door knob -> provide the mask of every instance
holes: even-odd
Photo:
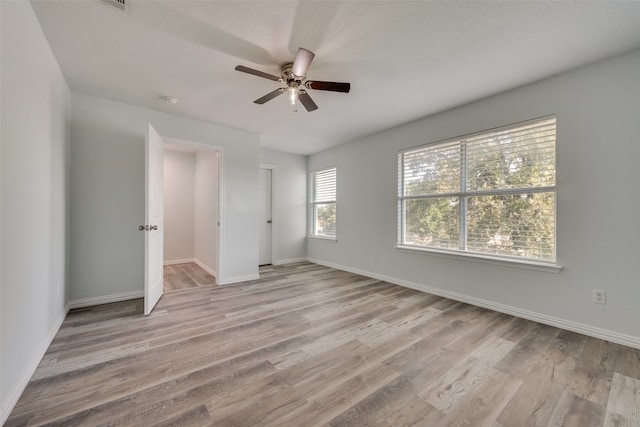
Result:
[[[138,228],[138,230],[143,231],[148,230],[148,226],[142,225],[141,224]]]
[[[267,223],[270,224],[272,223],[272,220],[268,220]]]
[[[157,225],[153,225],[149,227],[149,230],[158,230],[158,226]]]

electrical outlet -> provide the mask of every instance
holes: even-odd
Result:
[[[595,290],[594,288],[593,292],[592,297],[594,303],[605,304],[606,302],[606,292],[603,290]]]

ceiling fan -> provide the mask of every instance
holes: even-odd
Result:
[[[286,63],[281,66],[281,77],[270,74],[240,65],[236,66],[235,70],[261,77],[286,84],[286,87],[279,88],[255,100],[254,103],[263,104],[272,99],[286,92],[288,93],[290,103],[294,106],[298,100],[303,104],[307,111],[315,111],[318,107],[305,89],[321,90],[348,93],[350,89],[350,83],[306,80],[306,76],[307,70],[315,55],[313,52],[303,48],[299,48],[293,63]]]

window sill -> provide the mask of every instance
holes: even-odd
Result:
[[[489,255],[441,250],[435,249],[401,245],[398,245],[394,247],[402,251],[414,252],[418,252],[456,259],[465,258],[471,261],[525,269],[542,271],[554,273],[558,273],[562,270],[563,266],[553,263],[549,263],[537,261],[515,259],[509,258],[496,257]]]
[[[335,237],[327,236],[309,235],[306,237],[310,239],[315,239],[329,241],[337,242],[337,238]]]

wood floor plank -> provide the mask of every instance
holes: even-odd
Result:
[[[582,398],[573,394],[566,388],[560,397],[548,423],[549,426],[586,427],[603,426],[604,409],[600,406],[588,400]]]
[[[523,425],[528,426],[547,426],[557,403],[566,387],[566,384],[559,384],[554,381],[554,370],[552,366],[544,363],[538,363],[525,379],[523,379],[523,383],[496,419],[504,425],[508,425],[512,420],[520,418],[520,414],[529,414],[529,418],[524,421]]]
[[[605,426],[640,426],[640,380],[622,375],[616,372],[613,377],[610,394],[605,416]]]
[[[164,283],[164,290],[167,291],[211,285],[216,284],[215,277],[193,262],[188,262],[188,263],[165,265],[163,273]]]
[[[601,406],[606,407],[609,396],[613,373],[610,377],[601,372],[597,372],[587,369],[583,366],[577,366],[572,373],[569,379],[569,383],[567,387],[573,394],[595,403]]]
[[[464,395],[446,414],[436,425],[445,427],[453,425],[464,426],[493,426],[496,420],[502,411],[522,384],[521,380],[510,376],[494,369],[490,369],[488,375],[486,375],[478,385],[477,392]]]
[[[367,425],[372,426],[410,426],[417,427],[424,426],[426,427],[435,425],[439,420],[443,418],[443,413],[422,399],[416,397],[393,405],[385,404],[384,408],[372,416],[367,417]]]
[[[438,425],[547,426],[637,425],[640,389],[640,351],[473,306],[307,262],[261,267],[259,279],[230,286],[217,286],[208,273],[185,266],[167,266],[172,282],[150,317],[142,316],[142,299],[71,310],[8,419],[5,426],[268,426],[434,426]]]
[[[312,401],[314,403],[313,410],[305,413],[291,420],[292,424],[299,420],[307,420],[309,424],[313,425],[336,424],[332,420],[380,388],[390,383],[401,375],[397,372],[383,365],[368,365],[366,369],[356,375],[347,377],[332,384],[318,392],[314,397]]]
[[[527,376],[537,362],[540,355],[544,354],[555,339],[560,330],[546,325],[536,324],[517,344],[512,350],[495,368],[505,373],[522,378]]]
[[[329,390],[338,388],[348,381],[366,372],[372,366],[378,366],[380,362],[407,347],[415,342],[415,338],[405,335],[391,337],[383,344],[372,348],[358,340],[348,344],[353,349],[347,354],[336,351],[310,359],[282,373],[287,376],[288,382],[295,386],[297,391],[311,402],[322,399]],[[331,364],[323,369],[318,369],[318,362],[325,364],[329,360],[329,356],[332,360]],[[299,372],[295,380],[290,379],[290,374]],[[388,369],[395,376],[398,371]],[[380,371],[386,370],[381,365]]]
[[[379,388],[341,414],[330,421],[330,426],[354,426],[369,425],[369,419],[376,419],[380,413],[384,411],[386,405],[396,405],[400,402],[414,399],[417,397],[410,380],[404,376],[398,376],[394,380]]]
[[[493,366],[498,362],[514,347],[514,343],[492,335],[482,345],[472,352],[457,365],[448,371],[428,387],[419,393],[426,401],[443,412],[447,412],[465,395],[473,391],[477,386],[492,370]]]

